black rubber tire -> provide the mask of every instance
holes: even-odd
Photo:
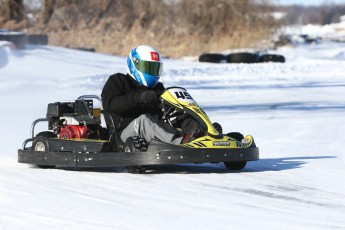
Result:
[[[241,170],[246,166],[247,162],[245,161],[241,161],[237,162],[224,162],[224,164],[228,170]]]
[[[236,53],[232,53],[226,56],[226,59],[228,63],[248,63],[246,64],[257,63],[258,61],[258,56],[256,53],[244,52],[240,52]]]
[[[147,143],[144,139],[137,136],[133,137],[129,137],[126,141],[124,145],[124,152],[135,152],[146,151],[147,149]],[[141,165],[135,165],[133,166],[127,166],[127,169],[128,173],[135,174],[142,174],[146,172],[146,167]]]
[[[135,174],[144,174],[146,171],[147,170],[145,166],[127,166],[127,169],[128,173]]]
[[[212,53],[205,53],[199,56],[199,62],[203,62],[218,63],[225,63],[226,61],[226,56],[222,54]]]
[[[18,49],[25,49],[26,39],[26,37],[25,33],[21,32],[9,31],[0,31],[0,40],[12,42],[16,47]]]
[[[228,170],[240,170],[244,168],[246,166],[247,162],[245,161],[240,161],[238,162],[224,162],[224,164]],[[233,138],[237,141],[241,141],[244,137],[243,134],[242,134],[238,132],[231,132],[225,135],[232,138]]]
[[[31,35],[26,35],[26,43],[32,45],[47,45],[49,41],[48,39],[48,35],[44,34],[29,34]]]
[[[243,134],[242,134],[238,132],[231,132],[225,135],[233,138],[237,141],[241,142],[244,138]],[[254,141],[253,144],[252,143],[251,147],[256,147],[256,145]]]
[[[217,131],[221,134],[223,134],[223,130],[221,125],[217,122],[215,122],[212,124]]]
[[[259,57],[259,62],[276,62],[285,63],[285,57],[283,55],[269,54],[264,54]]]
[[[82,51],[91,52],[96,52],[96,49],[95,48],[81,47],[69,47],[69,48],[78,50]]]
[[[33,141],[32,146],[32,150],[46,152],[44,151],[49,151],[49,145],[47,139],[51,138],[55,138],[56,136],[53,132],[45,131],[46,132],[41,132],[37,134]],[[51,168],[55,168],[55,166],[47,165],[36,165],[40,168],[45,168],[43,169]]]
[[[227,133],[226,136],[230,137],[236,140],[237,141],[241,142],[244,137],[243,134],[242,134],[238,132],[229,132],[231,133]]]
[[[142,138],[138,136],[133,136],[135,137],[129,137],[126,141],[124,145],[125,145],[125,152],[142,152],[147,150],[148,145],[145,139]]]

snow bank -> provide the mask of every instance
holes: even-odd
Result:
[[[15,46],[11,43],[6,41],[0,41],[0,68],[5,67],[8,63],[8,57],[11,51],[14,47]]]
[[[285,34],[288,34],[294,36],[303,35],[307,35],[311,38],[321,38],[327,40],[340,41],[344,42],[345,40],[345,21],[340,21],[342,22],[323,25],[317,25],[313,24],[303,25],[299,25],[287,27],[283,29]]]

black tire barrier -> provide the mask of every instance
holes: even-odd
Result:
[[[226,56],[222,54],[212,53],[205,53],[199,56],[199,62],[203,62],[218,63],[225,63],[226,61]]]
[[[29,34],[31,35],[26,35],[26,43],[32,45],[47,45],[49,41],[48,39],[48,35],[44,34]]]
[[[256,53],[244,52],[240,52],[238,53],[232,53],[226,56],[226,59],[228,63],[249,63],[247,64],[253,63],[257,63],[258,61],[258,54]]]
[[[309,35],[303,34],[305,35],[300,35],[300,37],[304,39],[304,41],[306,44],[319,43],[321,42],[321,38],[319,37],[310,37]]]
[[[259,62],[276,62],[285,63],[285,57],[283,55],[269,54],[264,54],[259,57]]]
[[[91,52],[96,52],[96,49],[95,48],[81,47],[66,47],[68,48],[82,51]]]
[[[285,58],[283,55],[273,54],[261,54],[258,52],[253,53],[249,52],[239,52],[235,53],[231,53],[227,55],[220,54],[216,53],[205,53],[199,56],[199,62],[223,63],[245,63],[249,64],[253,63],[274,62],[286,63],[285,62]]]
[[[25,49],[26,39],[25,33],[21,32],[10,31],[4,30],[0,30],[0,41],[7,41],[11,42],[15,45],[17,49]]]

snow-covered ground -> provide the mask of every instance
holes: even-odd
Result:
[[[230,173],[222,164],[186,165],[154,167],[152,172],[142,175],[129,174],[123,167],[104,170],[83,170],[41,169],[31,165],[17,163],[17,150],[30,135],[30,127],[33,120],[45,116],[47,104],[51,102],[73,100],[84,94],[100,94],[103,85],[110,74],[117,72],[125,72],[125,58],[48,46],[29,46],[27,50],[16,50],[0,42],[0,102],[1,107],[0,158],[0,229],[266,229],[345,229],[345,158],[344,154],[345,132],[345,43],[325,43],[281,48],[272,52],[285,55],[287,63],[237,64],[210,64],[167,59],[164,66],[165,74],[162,79],[166,86],[178,85],[185,87],[210,116],[211,120],[221,122],[225,131],[239,131],[245,134],[252,134],[260,148],[260,161],[248,163],[245,169],[238,173]]]
[[[322,25],[314,24],[302,25],[298,25],[285,27],[282,29],[282,33],[290,35],[293,42],[298,42],[305,40],[300,37],[300,35],[308,35],[309,38],[313,38],[314,39],[318,38],[327,40],[331,40],[341,42],[345,42],[345,15],[339,18],[339,22],[330,24]]]

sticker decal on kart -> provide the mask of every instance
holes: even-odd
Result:
[[[214,143],[213,141],[213,146],[230,146],[230,142],[228,141],[215,141]]]

